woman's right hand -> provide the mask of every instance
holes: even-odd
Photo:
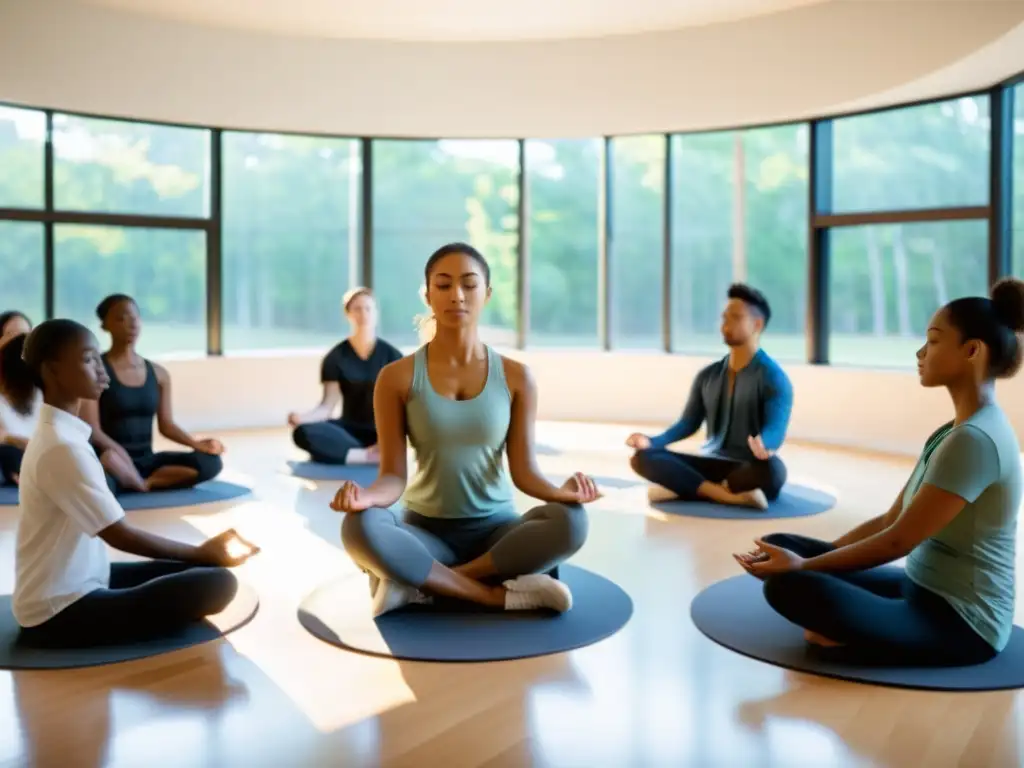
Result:
[[[627,438],[626,443],[627,446],[636,450],[646,450],[650,448],[650,438],[641,433],[633,433]]]
[[[338,512],[349,513],[361,512],[374,506],[368,490],[361,487],[355,481],[347,480],[336,494],[330,505],[331,509]]]
[[[260,549],[244,539],[232,528],[214,537],[209,539],[198,547],[199,561],[213,566],[232,567],[240,565],[254,555],[259,553]]]
[[[143,478],[126,452],[119,447],[105,450],[100,457],[100,462],[106,472],[113,476],[126,490],[138,492],[149,492],[148,482]]]
[[[287,421],[288,425],[294,428],[300,426],[302,422],[301,415],[297,412],[290,412],[287,417]]]

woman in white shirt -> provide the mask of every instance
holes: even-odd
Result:
[[[0,341],[0,356],[0,485],[18,485],[22,457],[37,423],[43,396],[30,380],[16,375],[8,377],[4,373],[24,365],[21,358],[26,335],[22,334]]]
[[[124,512],[107,485],[104,471],[90,443],[91,428],[77,416],[81,400],[96,400],[110,382],[95,337],[87,328],[70,320],[58,319],[41,323],[24,341],[24,365],[8,371],[6,375],[33,381],[44,394],[38,424],[23,458],[20,481],[20,517],[17,536],[13,612],[22,629],[19,642],[41,647],[80,647],[133,642],[171,633],[224,609],[237,592],[237,580],[227,568],[240,564],[258,551],[229,530],[195,547],[138,530],[126,522]],[[107,545],[151,561],[110,564]]]

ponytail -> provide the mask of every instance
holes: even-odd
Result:
[[[426,287],[422,286],[419,291],[420,299],[427,308],[426,312],[414,316],[413,321],[414,326],[417,330],[418,337],[421,344],[426,344],[433,340],[436,333],[436,319],[433,313],[430,309],[426,293]]]
[[[12,338],[0,348],[0,386],[4,395],[15,411],[22,415],[30,415],[36,395],[36,390],[41,384],[23,359],[23,353],[27,334],[21,334]]]

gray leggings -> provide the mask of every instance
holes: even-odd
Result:
[[[576,553],[584,544],[588,530],[588,519],[583,506],[550,503],[534,508],[522,516],[510,511],[495,513],[487,516],[462,518],[429,518],[406,509],[402,518],[390,509],[376,508],[345,515],[340,535],[345,549],[360,568],[376,577],[419,588],[425,583],[435,561],[447,566],[460,565],[490,551],[499,577],[505,579],[527,574],[547,572]]]

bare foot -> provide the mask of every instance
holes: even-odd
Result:
[[[761,510],[766,510],[768,507],[768,501],[763,491],[759,489],[744,492],[737,494],[741,504],[747,506]]]
[[[12,473],[11,476],[11,480],[14,485],[17,486],[19,485],[20,476],[19,473]]]
[[[844,644],[833,641],[826,637],[810,630],[805,630],[804,638],[807,643],[823,647],[839,647]]]

